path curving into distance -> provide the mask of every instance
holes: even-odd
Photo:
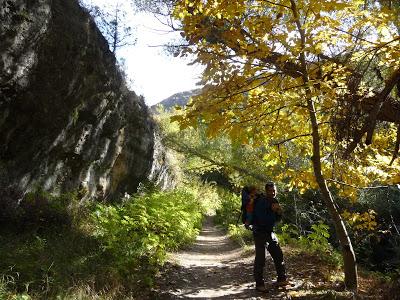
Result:
[[[194,243],[188,248],[180,252],[171,254],[170,258],[163,273],[157,278],[151,299],[286,299],[286,294],[284,290],[272,289],[266,294],[262,294],[254,290],[254,284],[252,275],[254,254],[252,250],[245,252],[242,248],[227,237],[225,233],[214,225],[212,215],[205,218],[202,230]],[[266,270],[266,277],[271,282],[276,279],[271,258],[267,255]]]

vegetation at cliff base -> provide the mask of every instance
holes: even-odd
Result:
[[[169,192],[149,191],[124,199],[118,204],[79,203],[76,194],[65,195],[61,198],[39,191],[29,195],[30,206],[25,210],[20,209],[18,222],[2,223],[0,235],[0,299],[64,299],[83,299],[99,297],[103,299],[118,299],[139,293],[152,285],[153,278],[165,260],[166,252],[175,250],[193,240],[200,229],[203,214],[207,207],[207,202],[202,200],[215,198],[213,189],[205,185],[195,184],[193,180],[191,186]]]

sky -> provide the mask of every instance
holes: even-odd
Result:
[[[161,45],[179,38],[179,32],[172,32],[170,28],[162,24],[154,15],[142,13],[134,14],[129,5],[129,0],[122,3],[129,14],[128,19],[133,22],[130,25],[135,28],[134,34],[138,42],[133,46],[127,46],[117,49],[117,57],[124,59],[126,71],[128,78],[128,85],[136,94],[144,96],[147,105],[151,106],[163,100],[176,93],[198,88],[196,84],[200,80],[200,76],[202,68],[198,65],[191,66],[187,65],[190,61],[166,53]],[[97,5],[101,8],[105,3],[109,4],[113,2],[109,0],[82,0],[86,4]]]
[[[144,96],[147,104],[152,105],[176,93],[197,88],[196,84],[200,79],[200,74],[202,69],[199,65],[195,66],[188,66],[189,61],[166,53],[160,45],[164,44],[177,38],[180,34],[172,31],[167,27],[160,23],[155,16],[148,14],[140,14],[132,17],[135,19],[137,42],[135,46],[131,46],[120,49],[118,55],[124,58],[126,63],[128,76],[133,82],[132,87],[135,92]]]

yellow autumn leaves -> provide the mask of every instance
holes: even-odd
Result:
[[[376,212],[372,210],[369,210],[363,213],[355,212],[351,212],[347,210],[346,210],[340,215],[344,218],[343,219],[347,221],[353,230],[358,231],[371,231],[375,230],[377,226],[376,217]]]
[[[395,10],[390,10],[382,4],[364,8],[364,1],[277,0],[273,1],[230,1],[178,0],[175,7],[174,17],[181,22],[183,35],[189,45],[182,48],[181,55],[196,53],[196,62],[205,66],[202,82],[204,86],[202,93],[194,98],[185,115],[175,117],[182,126],[195,126],[199,121],[208,125],[208,134],[212,137],[224,132],[229,134],[232,140],[244,144],[249,143],[256,147],[265,145],[271,149],[265,164],[281,164],[281,173],[274,176],[290,178],[290,185],[303,191],[316,185],[313,175],[311,160],[312,154],[310,112],[306,105],[308,99],[314,103],[319,129],[322,171],[329,184],[334,185],[345,195],[354,199],[357,195],[357,187],[365,187],[374,182],[397,183],[400,178],[400,166],[397,160],[389,166],[390,159],[394,146],[396,128],[384,125],[375,130],[373,144],[356,150],[350,159],[345,159],[339,153],[347,146],[336,140],[333,124],[339,109],[347,104],[342,100],[349,92],[349,78],[356,72],[361,72],[360,82],[354,94],[362,97],[373,96],[379,88],[372,71],[368,69],[371,64],[382,69],[381,76],[389,76],[392,71],[400,68],[399,28],[400,24]],[[305,57],[305,65],[300,59],[301,55]]]

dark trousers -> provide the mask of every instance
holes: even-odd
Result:
[[[278,281],[282,280],[286,280],[286,274],[285,267],[283,259],[283,254],[278,242],[276,235],[272,232],[258,231],[253,231],[253,235],[255,246],[254,276],[257,285],[264,283],[263,274],[265,263],[265,249],[266,247],[271,256],[273,260],[278,277]]]

